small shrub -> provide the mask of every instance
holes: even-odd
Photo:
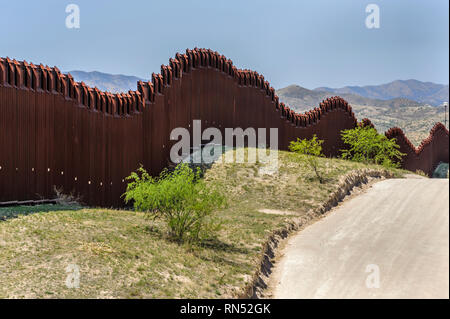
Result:
[[[167,169],[162,171],[159,177],[155,178],[151,177],[143,167],[141,167],[127,178],[130,182],[124,195],[126,204],[132,200],[135,210],[143,211],[149,213],[153,219],[160,218],[165,221],[169,229],[169,235],[173,238],[179,241],[197,241],[213,236],[214,232],[218,230],[219,226],[214,220],[211,215],[214,210],[221,207],[225,201],[223,196],[216,190],[209,188],[200,177],[200,170],[193,171],[187,164],[180,164],[172,172]]]
[[[56,198],[56,203],[61,205],[72,206],[81,206],[82,200],[81,196],[77,195],[76,195],[72,192],[68,194],[64,193],[62,187],[58,187],[54,184],[53,188]]]
[[[389,168],[399,167],[399,162],[405,154],[400,152],[395,138],[389,139],[384,135],[378,133],[375,128],[367,126],[359,126],[355,128],[341,131],[341,135],[344,142],[349,148],[341,150],[342,154],[342,158],[358,162],[371,163],[379,164]]]
[[[321,166],[320,168],[318,157],[323,157],[322,150],[322,145],[324,141],[322,140],[318,140],[316,135],[314,134],[312,138],[308,140],[309,139],[303,139],[297,138],[297,141],[291,141],[289,147],[290,151],[297,153],[303,156],[300,158],[309,166],[314,170],[316,176],[319,180],[320,183],[324,183],[324,179],[321,173]]]

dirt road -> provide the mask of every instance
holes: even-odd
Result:
[[[275,266],[268,292],[275,298],[449,298],[449,179],[391,179],[376,183],[364,193],[349,200],[338,207],[327,216],[291,237],[282,252],[282,256]]]

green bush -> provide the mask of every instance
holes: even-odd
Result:
[[[389,139],[384,135],[377,132],[376,129],[368,126],[359,126],[353,129],[345,130],[341,132],[342,139],[349,147],[346,149],[341,150],[342,154],[342,158],[358,162],[371,163],[379,164],[388,167],[399,167],[399,162],[405,154],[400,152],[395,138]]]
[[[323,157],[322,150],[322,145],[324,141],[322,140],[318,140],[316,135],[314,134],[312,138],[308,140],[309,139],[301,139],[297,138],[297,141],[291,141],[289,147],[290,151],[297,153],[302,155],[301,160],[311,167],[314,171],[320,183],[324,183],[324,179],[321,173],[321,168],[319,162],[318,157]]]
[[[124,195],[126,204],[132,200],[135,210],[143,211],[149,213],[153,219],[159,218],[165,221],[168,227],[170,236],[175,239],[181,241],[197,241],[213,236],[214,232],[218,230],[219,226],[214,220],[211,215],[214,210],[221,207],[225,202],[224,198],[218,191],[207,187],[205,183],[200,177],[200,170],[193,171],[187,164],[179,164],[173,171],[163,170],[158,178],[152,178],[142,166],[127,178],[130,182]]]

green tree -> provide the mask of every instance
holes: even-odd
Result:
[[[324,183],[324,179],[321,173],[321,169],[320,164],[318,158],[324,156],[322,153],[322,148],[323,140],[318,140],[315,133],[311,139],[303,139],[297,138],[297,141],[291,141],[289,147],[290,151],[297,153],[301,155],[301,160],[311,167],[313,170],[320,183]]]
[[[225,201],[224,197],[218,191],[207,186],[204,181],[200,177],[200,170],[193,171],[187,164],[179,164],[172,172],[167,169],[162,171],[159,177],[155,178],[149,175],[145,169],[141,167],[127,178],[130,182],[124,195],[126,203],[132,201],[135,209],[149,213],[153,219],[159,218],[165,221],[168,227],[170,236],[175,239],[181,241],[197,241],[212,236],[215,231],[219,229],[219,224],[215,222],[211,215],[214,210],[224,205]]]
[[[386,167],[399,167],[399,162],[405,154],[400,152],[395,138],[389,139],[384,135],[378,133],[375,128],[367,126],[359,126],[353,129],[345,130],[341,132],[342,139],[349,147],[341,150],[342,158],[359,162],[380,164]]]

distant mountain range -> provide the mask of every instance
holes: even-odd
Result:
[[[342,93],[330,92],[319,90],[309,90],[297,85],[292,85],[276,91],[281,101],[285,103],[291,108],[299,112],[305,111],[317,106],[324,99],[330,96],[339,95],[348,101],[351,105],[357,119],[369,118],[379,132],[384,132],[392,127],[400,127],[405,133],[414,145],[419,145],[422,140],[427,137],[432,126],[437,122],[443,122],[446,117],[445,110],[442,106],[431,106],[431,103],[421,103],[408,99],[399,97],[385,100],[381,99],[374,99],[351,93]]]
[[[293,85],[280,89],[276,91],[282,101],[295,109],[300,111],[309,109],[317,106],[324,99],[330,96],[339,95],[345,99],[351,104],[386,107],[409,106],[416,106],[426,104],[437,106],[449,100],[449,86],[445,85],[428,82],[423,82],[415,80],[398,80],[386,84],[366,86],[348,86],[340,88],[336,88],[320,87],[313,90],[310,90],[297,85]],[[96,87],[101,90],[115,93],[126,92],[129,90],[136,90],[137,86],[137,81],[143,80],[136,76],[116,75],[95,71],[91,72],[79,71],[69,71],[76,81],[83,82],[92,87]]]
[[[100,90],[104,91],[108,91],[112,93],[116,93],[127,92],[130,90],[137,90],[137,82],[142,79],[134,76],[120,75],[109,74],[96,71],[89,72],[81,71],[68,71],[78,83],[82,81],[87,85],[91,87],[96,87]]]
[[[358,86],[347,86],[340,88],[336,88],[320,87],[313,90],[318,91],[324,91],[339,94],[350,94],[359,95],[367,98],[376,99],[387,100],[401,97],[416,101],[420,103],[424,103],[436,106],[449,101],[449,85],[445,85],[428,82],[423,82],[413,79],[408,80],[398,80],[385,84],[380,85]]]
[[[367,98],[360,95],[349,93],[338,93],[326,91],[310,90],[297,85],[291,85],[282,89],[276,90],[277,95],[279,96],[280,100],[296,111],[305,111],[318,106],[321,101],[332,96],[339,95],[352,105],[354,105],[384,107],[415,106],[421,105],[421,103],[401,97],[398,97],[386,100]]]

